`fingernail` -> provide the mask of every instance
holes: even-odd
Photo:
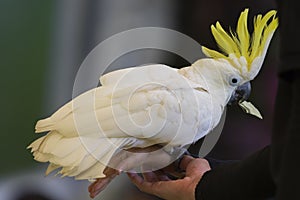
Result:
[[[133,173],[129,172],[127,173],[130,178],[132,178],[136,175]]]

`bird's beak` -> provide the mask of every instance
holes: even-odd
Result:
[[[257,108],[251,103],[246,101],[249,97],[251,92],[251,86],[250,82],[248,82],[238,87],[237,88],[233,93],[228,103],[228,105],[238,105],[247,113],[255,116],[261,119],[262,119],[262,116]]]
[[[237,87],[235,91],[233,93],[228,103],[228,105],[236,105],[248,99],[250,95],[251,91],[251,86],[250,82],[247,82],[242,85]]]

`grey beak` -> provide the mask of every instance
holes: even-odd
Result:
[[[233,93],[228,103],[228,105],[235,105],[239,103],[240,102],[244,101],[248,99],[251,93],[251,86],[250,82],[247,82],[242,85],[237,87],[237,88]]]

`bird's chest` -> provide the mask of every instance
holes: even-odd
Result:
[[[165,133],[170,133],[165,137],[173,137],[166,140],[170,141],[174,145],[183,145],[190,144],[198,140],[204,136],[208,133],[217,125],[223,110],[222,106],[213,99],[211,95],[206,92],[185,91],[176,94],[178,102],[176,111],[179,110],[176,115],[170,117],[170,118],[165,125],[166,131],[162,131]]]

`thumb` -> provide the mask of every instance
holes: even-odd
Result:
[[[196,159],[191,156],[186,155],[182,157],[181,161],[178,162],[180,162],[179,164],[179,168],[183,170],[187,170],[188,165],[194,160]]]
[[[199,158],[197,158],[190,162],[186,169],[186,176],[190,177],[197,176],[202,176],[205,172],[210,170],[211,169],[209,164],[207,160]]]

